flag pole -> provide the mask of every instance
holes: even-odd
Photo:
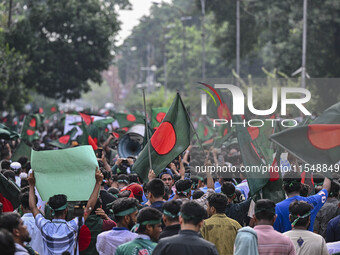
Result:
[[[177,89],[177,94],[178,94],[182,104],[183,104],[187,117],[189,120],[190,125],[196,136],[200,146],[203,152],[204,152],[204,149],[202,145],[201,140],[200,140],[195,128],[194,128],[193,124],[191,120],[188,112],[187,109],[184,104],[178,90]]]
[[[148,154],[150,170],[152,170],[152,165],[151,154],[149,140],[149,133],[147,119],[146,103],[145,96],[145,90],[143,87],[142,91],[143,95],[144,108],[145,114],[145,126],[146,134],[148,145]]]

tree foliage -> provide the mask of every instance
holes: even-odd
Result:
[[[117,18],[117,6],[124,8],[129,6],[128,0],[109,1],[91,0],[78,1],[74,0],[50,0],[44,1],[32,0],[27,7],[25,18],[13,25],[6,35],[6,39],[11,47],[27,56],[28,60],[32,63],[25,78],[25,83],[28,88],[32,88],[43,95],[64,100],[80,98],[82,92],[87,92],[90,88],[88,81],[102,83],[100,72],[107,69],[113,58],[113,46],[115,41],[114,37],[119,29],[119,22]]]

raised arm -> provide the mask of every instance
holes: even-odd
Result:
[[[324,180],[323,185],[323,189],[325,189],[329,192],[330,192],[331,186],[331,180],[329,178],[325,177]],[[336,185],[335,183],[334,185]]]
[[[87,218],[91,213],[93,209],[94,208],[98,198],[100,187],[104,177],[103,178],[103,174],[98,170],[98,168],[97,166],[95,176],[96,182],[92,193],[87,203],[85,210],[84,216],[84,220],[88,219]]]
[[[32,171],[31,175],[30,173],[28,178],[29,186],[29,207],[34,217],[36,217],[36,215],[40,213],[36,205],[35,188],[35,182],[34,171]]]

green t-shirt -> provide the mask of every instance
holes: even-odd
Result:
[[[119,246],[118,247],[115,253],[115,255],[151,255],[153,251],[157,244],[148,239],[145,239],[139,236],[134,240],[126,243]]]

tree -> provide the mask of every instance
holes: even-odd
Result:
[[[28,70],[29,65],[26,61],[25,57],[19,53],[14,51],[14,49],[10,49],[8,45],[4,45],[3,43],[0,43],[0,111],[5,111],[9,112],[13,110],[19,111],[28,100],[28,90],[23,83],[23,79],[26,74]]]
[[[57,98],[62,100],[79,98],[82,92],[90,91],[89,81],[102,83],[101,71],[107,69],[113,57],[114,37],[119,29],[119,24],[116,7],[125,8],[130,6],[128,0],[86,0],[82,1],[72,0],[50,0],[44,1],[32,0],[27,7],[26,18],[16,23],[6,34],[6,39],[10,46],[20,52],[27,55],[28,59],[32,64],[25,78],[25,83],[28,88],[35,88],[37,92],[49,97]]]

